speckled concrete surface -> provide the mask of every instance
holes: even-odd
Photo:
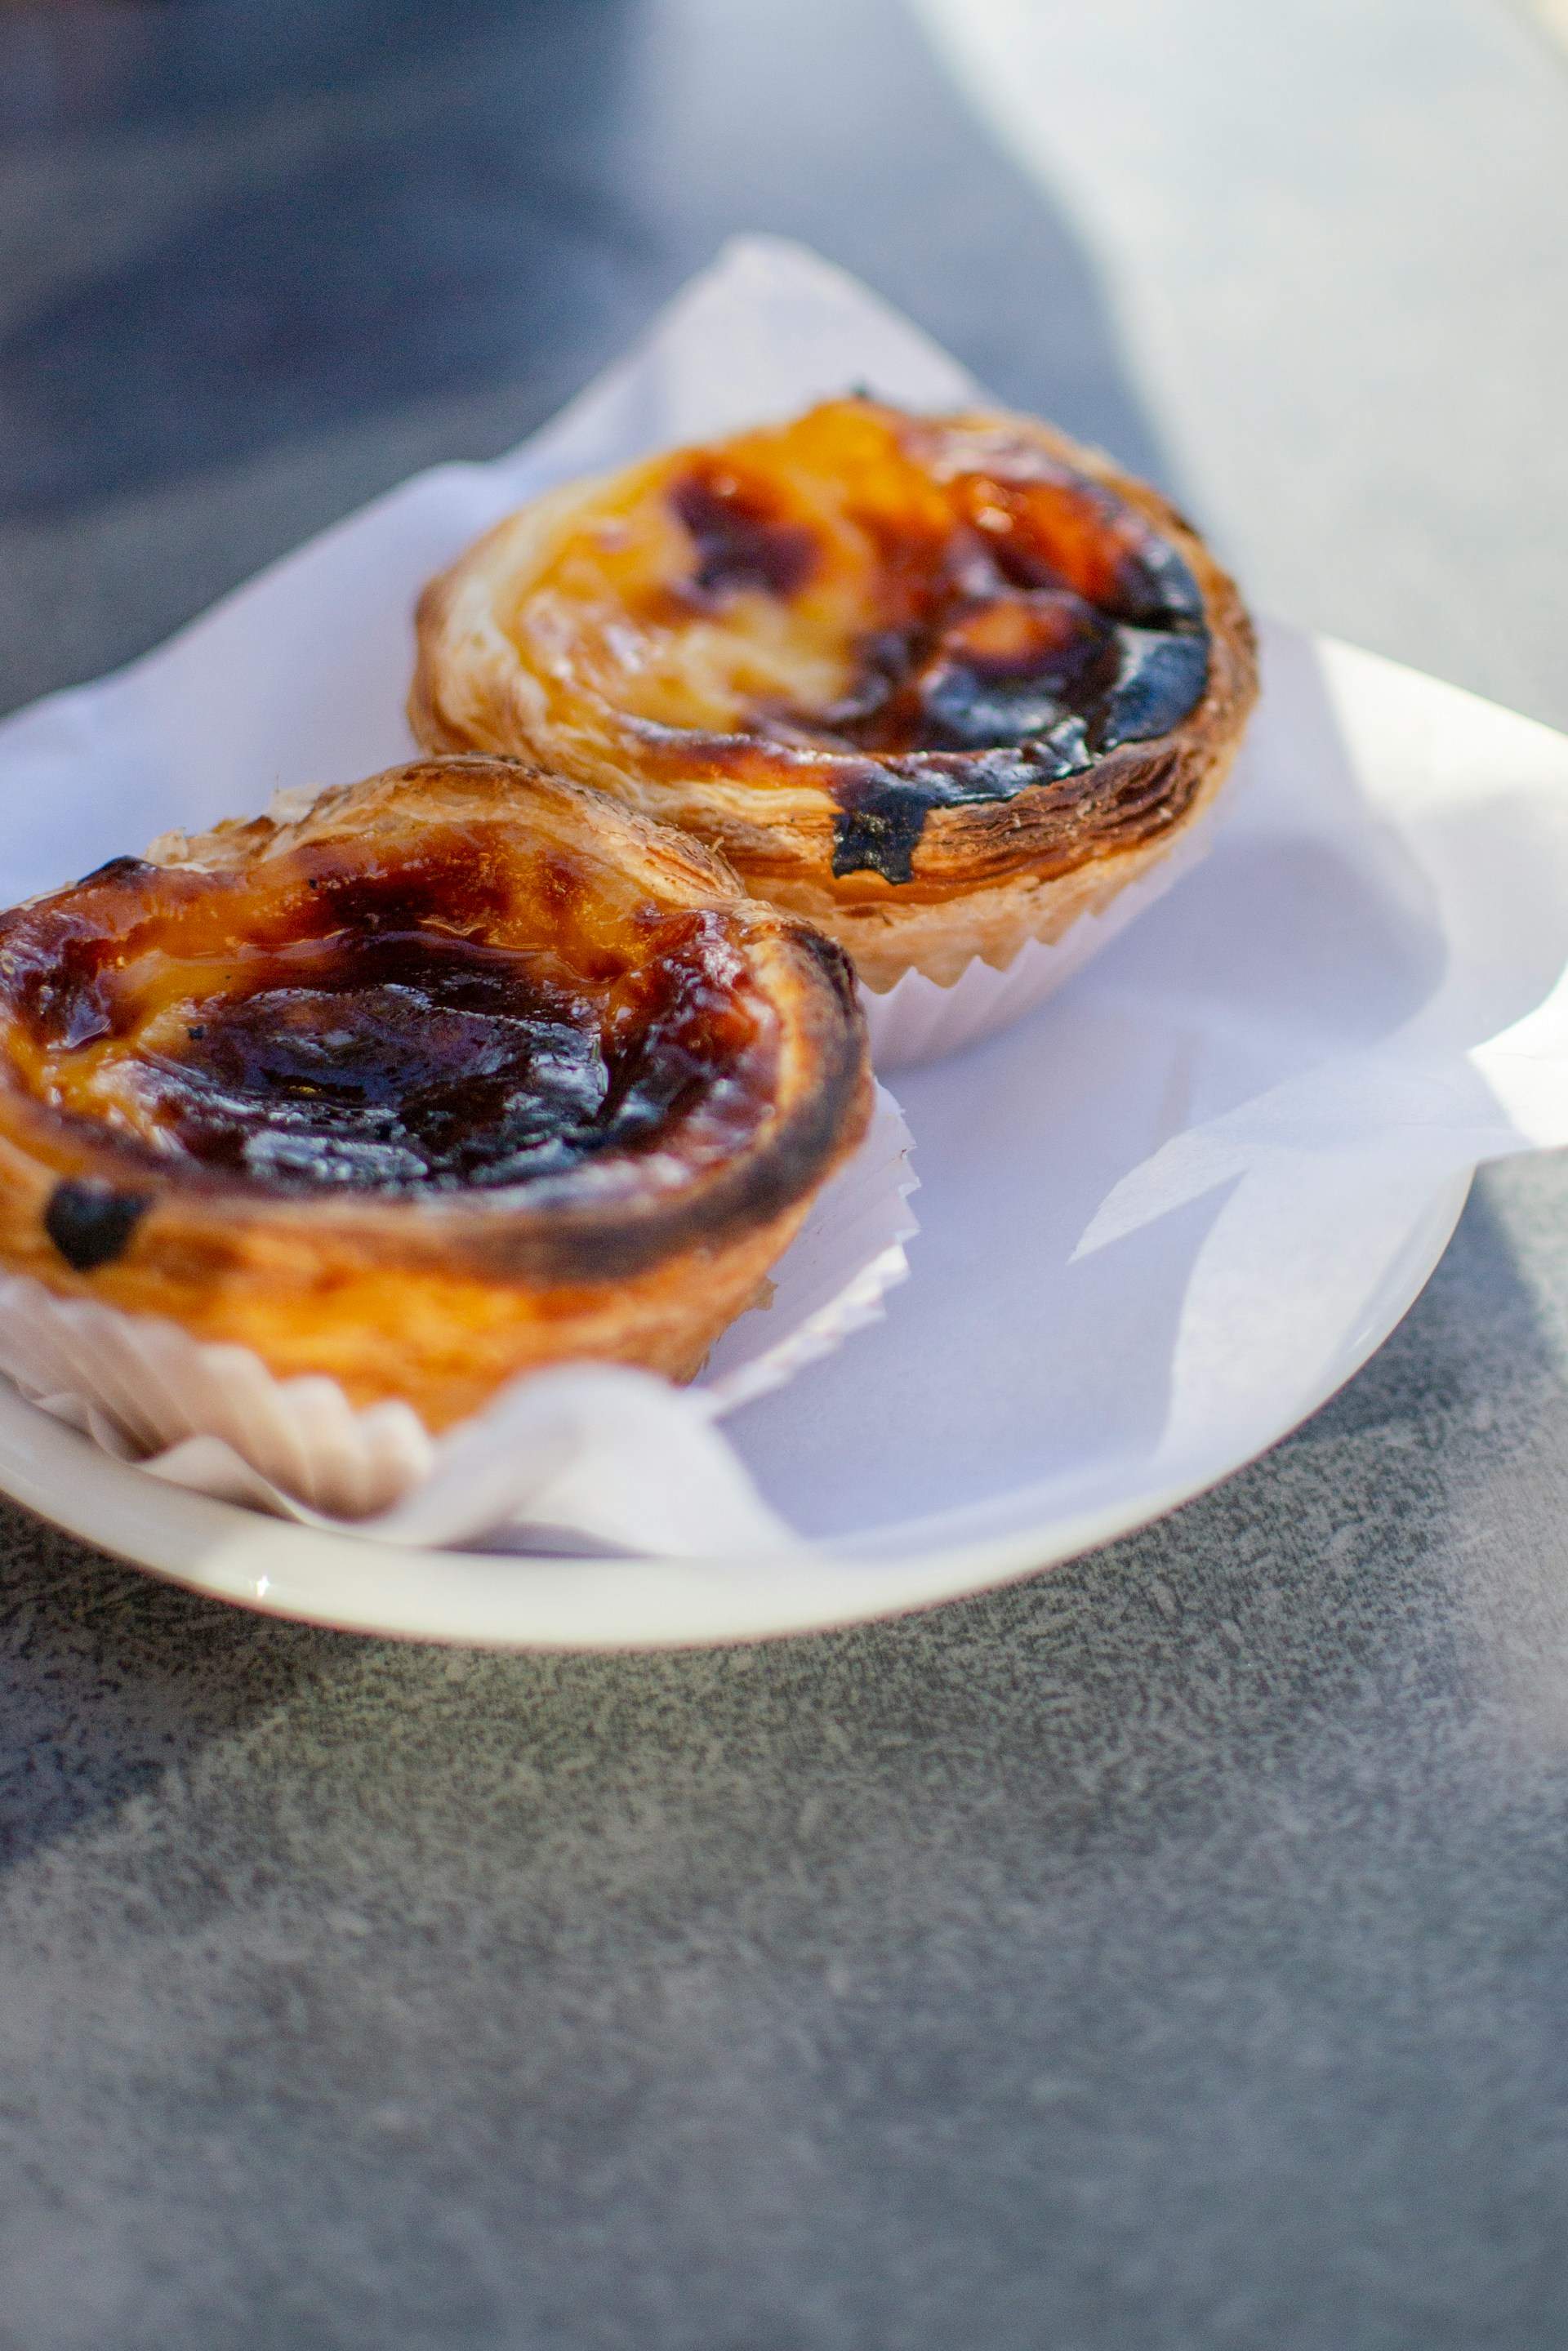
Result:
[[[1568,2340],[1568,1433],[1563,1169],[1539,1164],[1484,1178],[1428,1293],[1354,1386],[1270,1458],[1147,1535],[1009,1593],[853,1635],[709,1656],[527,1660],[372,1644],[255,1620],[168,1590],[0,1510],[5,1870],[0,1875],[0,2342],[28,2351],[560,2345],[573,2351],[1542,2351]],[[792,228],[867,270],[995,379],[1159,467],[1161,385],[1128,376],[1084,250],[965,117],[898,16],[877,5],[580,8],[278,5],[262,42],[251,11],[197,3],[173,11],[75,10],[69,69],[42,15],[0,13],[1,702],[130,653],[272,551],[428,457],[515,439],[732,225]],[[365,181],[467,92],[534,90],[535,122],[590,51],[597,85],[537,170],[576,172],[559,213],[593,250],[596,293],[497,328],[488,310],[534,218],[532,183],[441,174],[461,268],[428,264],[419,334],[461,346],[444,381],[361,310],[348,354],[301,363],[276,290],[335,227],[395,273],[411,231]],[[241,347],[285,385],[236,402],[201,375],[169,286],[183,268],[226,289]],[[326,155],[365,164],[346,214],[258,204],[257,188],[311,188]],[[1484,550],[1493,589],[1556,592],[1549,532]],[[625,206],[626,241],[580,214],[578,189]],[[872,87],[900,94],[880,131],[864,130]],[[1009,298],[1020,252],[1040,298]],[[1354,462],[1393,422],[1370,408]]]

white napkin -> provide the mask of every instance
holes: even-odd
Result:
[[[1354,1364],[1391,1279],[1479,1161],[1568,1141],[1568,741],[1395,665],[1276,628],[1265,632],[1265,694],[1247,753],[1248,786],[1209,860],[1044,1008],[986,1044],[900,1081],[922,1154],[918,1278],[894,1293],[887,1319],[737,1416],[732,1439],[768,1500],[748,1534],[693,1458],[678,1526],[661,1465],[611,1531],[741,1557],[778,1551],[776,1515],[842,1552],[888,1555],[1160,1506],[1270,1441]],[[0,777],[8,813],[0,893],[47,887],[167,828],[263,806],[276,786],[350,779],[408,752],[400,705],[413,590],[490,520],[549,483],[862,382],[915,405],[972,396],[965,372],[837,270],[775,239],[739,242],[676,300],[644,344],[523,448],[490,467],[450,466],[419,478],[267,572],[130,673],[37,706],[0,726]]]

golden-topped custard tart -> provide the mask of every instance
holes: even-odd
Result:
[[[276,1375],[330,1374],[356,1405],[402,1396],[436,1430],[480,1407],[515,1373],[568,1359],[612,1359],[684,1379],[761,1287],[820,1187],[862,1136],[871,1101],[863,1023],[843,953],[804,924],[756,903],[707,849],[592,791],[508,761],[476,758],[419,762],[195,839],[175,835],[0,917],[0,1264],[48,1288],[252,1348]]]
[[[946,984],[975,956],[1005,966],[1030,937],[1055,938],[1161,859],[1221,787],[1256,693],[1255,639],[1235,587],[1192,529],[1157,493],[1042,423],[1011,413],[911,414],[864,397],[821,404],[792,422],[669,453],[545,496],[501,523],[427,588],[419,605],[411,722],[430,749],[520,752],[612,792],[721,849],[755,895],[806,915],[846,946],[869,987],[883,991],[912,967]]]

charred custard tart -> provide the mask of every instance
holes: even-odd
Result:
[[[548,495],[501,523],[426,590],[419,608],[412,724],[429,748],[525,753],[718,846],[756,896],[806,915],[846,946],[868,986],[883,991],[912,967],[946,984],[975,956],[1005,966],[1029,937],[1054,938],[1158,861],[1223,784],[1257,689],[1254,637],[1236,590],[1192,529],[1157,493],[1043,423],[1009,413],[917,416],[859,397],[826,402],[789,423],[669,454]]]
[[[476,1410],[517,1372],[566,1359],[615,1359],[684,1379],[760,1287],[825,1179],[861,1137],[871,1101],[863,1025],[842,952],[802,924],[756,904],[709,851],[596,793],[505,760],[420,762],[326,794],[306,809],[163,841],[0,917],[0,1264],[47,1287],[253,1349],[276,1375],[330,1374],[356,1405],[402,1396],[436,1430]]]

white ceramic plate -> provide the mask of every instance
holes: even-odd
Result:
[[[507,1645],[664,1646],[806,1630],[927,1604],[1049,1564],[1145,1524],[1265,1450],[1354,1372],[1416,1297],[1450,1232],[1476,1164],[1568,1137],[1568,740],[1375,657],[1276,628],[1265,632],[1265,694],[1213,853],[1052,1001],[978,1047],[897,1078],[921,1179],[918,1238],[885,1320],[724,1426],[768,1503],[808,1541],[788,1554],[632,1562],[419,1552],[282,1524],[157,1484],[19,1403],[0,1395],[0,1485],[47,1517],[169,1577],[255,1606],[371,1632]],[[525,448],[490,467],[439,467],[287,559],[141,665],[0,724],[7,825],[0,849],[0,897],[46,885],[163,830],[264,805],[276,784],[349,779],[402,757],[410,607],[421,580],[510,505],[557,479],[866,381],[919,406],[966,398],[963,371],[850,281],[795,247],[741,243],[675,302],[650,341]]]
[[[1145,1525],[1189,1499],[1198,1487],[1131,1489],[1115,1502],[1073,1515],[1046,1516],[991,1540],[908,1549],[884,1558],[859,1553],[703,1562],[532,1558],[413,1551],[302,1529],[159,1483],[109,1456],[0,1384],[0,1488],[53,1522],[178,1584],[274,1614],[367,1633],[504,1647],[632,1649],[713,1644],[841,1626],[956,1598],[1051,1566]],[[1298,1394],[1279,1396],[1265,1445],[1286,1434],[1356,1371],[1409,1309],[1445,1249],[1469,1191],[1469,1177],[1451,1181],[1415,1216],[1339,1355]],[[1240,1452],[1203,1484],[1242,1466],[1250,1452]]]
[[[1554,1102],[1568,1095],[1554,1040],[1500,1062],[1465,1045],[1524,1029],[1568,957],[1568,744],[1539,728],[1366,655],[1270,630],[1265,692],[1230,817],[1210,857],[1067,989],[1001,1035],[898,1081],[918,1154],[921,1230],[886,1317],[789,1387],[741,1408],[726,1427],[766,1498],[810,1542],[785,1555],[628,1561],[422,1551],[289,1525],[161,1484],[0,1391],[0,1488],[77,1533],[189,1586],[267,1611],[367,1632],[509,1646],[659,1647],[807,1631],[932,1604],[1050,1565],[1146,1524],[1264,1451],[1352,1376],[1417,1296],[1456,1223],[1476,1161],[1526,1144],[1501,1117],[1496,1087],[1522,1067]]]

